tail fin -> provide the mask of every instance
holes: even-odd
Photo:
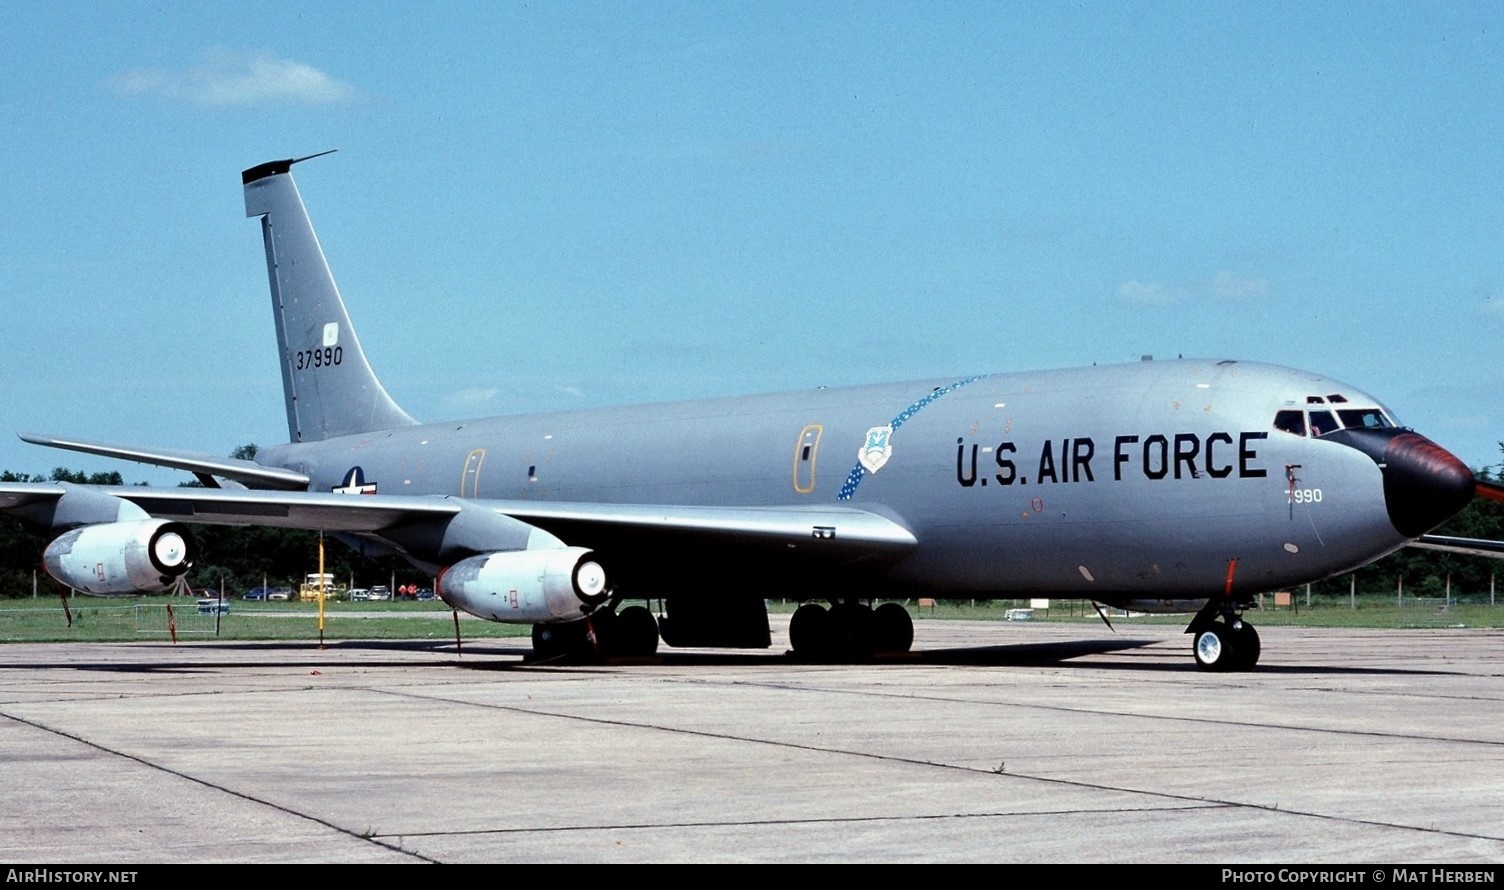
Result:
[[[302,442],[410,425],[416,422],[392,400],[368,363],[290,171],[293,164],[316,156],[267,162],[245,170],[242,175],[247,217],[261,217],[277,336],[283,356],[282,372],[290,441]]]

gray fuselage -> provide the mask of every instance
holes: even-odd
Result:
[[[1379,406],[1372,398],[1344,384],[1305,372],[1256,363],[1178,360],[937,380],[419,425],[265,449],[259,461],[307,473],[315,491],[349,489],[354,481],[382,494],[447,494],[469,499],[623,504],[775,506],[839,504],[882,512],[911,530],[919,546],[873,581],[873,591],[956,596],[1059,595],[1098,599],[1202,597],[1222,591],[1232,570],[1240,588],[1270,590],[1348,570],[1404,545],[1406,538],[1387,520],[1382,474],[1374,459],[1346,445],[1275,429],[1276,412],[1305,409],[1309,398],[1341,394],[1344,406]],[[869,466],[858,460],[870,444]]]

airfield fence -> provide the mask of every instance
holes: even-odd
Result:
[[[67,613],[55,599],[49,604],[33,598],[14,598],[0,608],[0,642],[92,640],[290,639],[357,638],[374,634],[382,638],[436,637],[453,635],[451,613],[430,603],[391,603],[378,613],[330,614],[327,629],[316,628],[315,613],[304,604],[270,604],[281,608],[246,608],[263,604],[237,604],[227,615],[203,614],[193,600],[167,602],[103,603],[90,599],[73,599]],[[1348,595],[1306,593],[1301,590],[1264,595],[1261,609],[1251,615],[1255,625],[1387,627],[1404,628],[1504,628],[1504,604],[1493,591],[1451,596],[1415,596],[1378,591]],[[1090,602],[1077,600],[1014,599],[1004,600],[937,600],[927,599],[896,599],[918,620],[1074,621],[1099,622],[1097,611]],[[1186,624],[1187,614],[1154,614],[1106,609],[1110,622]],[[526,628],[478,621],[464,635],[501,636],[526,635]],[[772,611],[789,614],[799,605],[794,600],[773,599],[768,602]]]
[[[66,613],[59,604],[46,609],[28,608],[0,609],[0,642],[31,638],[33,631],[21,631],[21,625],[33,626],[40,619],[57,628],[73,628],[92,637],[99,636],[113,639],[142,638],[200,637],[218,635],[220,628],[217,615],[200,613],[191,601],[172,605],[151,603],[111,605],[86,605],[72,604]]]
[[[1256,624],[1303,624],[1411,628],[1477,627],[1504,627],[1504,600],[1491,591],[1446,597],[1374,592],[1347,595],[1311,594],[1301,590],[1263,594],[1258,601]],[[1098,611],[1090,601],[1052,599],[942,600],[926,599],[895,600],[905,605],[916,618],[989,618],[999,620],[1099,620]],[[1150,613],[1105,607],[1103,611],[1112,622],[1121,619],[1147,622],[1186,623],[1188,612]]]

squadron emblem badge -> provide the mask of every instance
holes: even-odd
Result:
[[[858,451],[858,462],[870,473],[875,473],[885,465],[892,455],[891,437],[893,430],[892,425],[870,428],[867,433],[865,443]]]

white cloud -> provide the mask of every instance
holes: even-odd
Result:
[[[1177,288],[1154,283],[1145,283],[1131,280],[1119,287],[1119,295],[1130,302],[1142,305],[1160,307],[1173,305],[1183,301],[1185,294]]]
[[[1267,279],[1222,271],[1206,281],[1175,284],[1133,281],[1125,283],[1119,287],[1119,296],[1129,302],[1144,306],[1161,307],[1196,301],[1258,300],[1267,297],[1270,291]]]
[[[109,84],[120,93],[133,96],[152,95],[199,105],[216,107],[273,102],[293,102],[307,104],[326,104],[347,101],[357,96],[355,88],[303,63],[276,57],[266,51],[242,51],[217,48],[204,52],[194,65],[179,71],[164,69],[133,69],[112,77]]]
[[[497,398],[503,393],[499,388],[489,387],[470,387],[444,395],[441,399],[441,404],[446,411],[456,411],[476,413],[489,409]]]
[[[1224,271],[1218,273],[1209,284],[1209,292],[1212,297],[1219,299],[1258,299],[1268,295],[1269,289],[1267,278],[1244,276]]]

